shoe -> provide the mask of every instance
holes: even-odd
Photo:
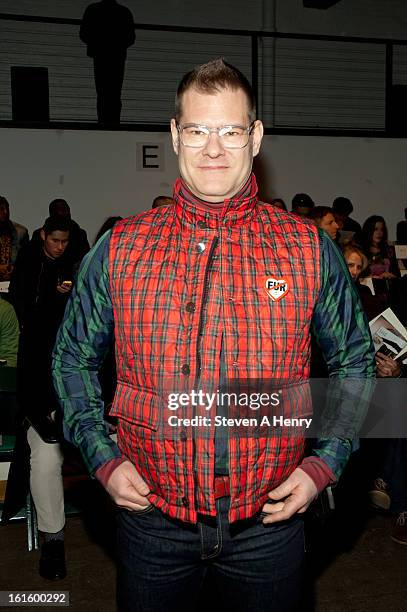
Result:
[[[405,511],[400,513],[394,522],[392,531],[391,535],[391,539],[396,542],[403,545],[407,545],[407,511]]]
[[[389,510],[391,501],[389,496],[387,492],[387,485],[381,478],[377,478],[374,482],[374,487],[368,494],[371,506],[374,508],[381,510]]]
[[[41,555],[39,563],[39,574],[46,579],[55,581],[64,579],[67,575],[65,560],[65,549],[63,540],[51,540],[44,543],[41,548]]]

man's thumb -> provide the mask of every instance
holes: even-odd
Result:
[[[286,497],[291,493],[292,487],[288,481],[285,481],[277,487],[271,491],[270,491],[268,495],[271,499],[276,500],[280,500]]]

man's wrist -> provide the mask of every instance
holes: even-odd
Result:
[[[101,483],[104,488],[106,488],[109,480],[112,474],[123,462],[127,460],[125,456],[115,457],[111,459],[105,463],[97,469],[94,475],[97,480]]]
[[[329,485],[336,482],[336,478],[328,466],[323,460],[316,456],[311,456],[304,459],[302,463],[298,467],[304,471],[313,481],[319,494]]]

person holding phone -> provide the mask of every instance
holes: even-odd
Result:
[[[58,408],[54,392],[51,373],[51,357],[57,331],[62,319],[67,301],[71,293],[76,265],[65,255],[70,236],[70,221],[63,216],[47,218],[40,232],[41,241],[33,240],[19,255],[11,279],[9,293],[18,317],[21,331],[18,358],[18,371],[17,390],[22,413],[29,424],[27,438],[31,452],[30,487],[37,513],[38,527],[44,536],[39,569],[42,577],[53,580],[60,579],[66,575],[64,552],[64,528],[65,520],[63,487],[61,471],[63,456],[58,441],[62,439],[62,434],[54,419],[55,413]]]

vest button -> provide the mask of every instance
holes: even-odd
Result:
[[[187,312],[191,313],[195,312],[195,310],[196,308],[194,303],[192,302],[188,302],[186,306],[186,308]]]
[[[190,366],[188,364],[184,364],[181,369],[182,373],[185,375],[189,375],[190,373]]]
[[[205,221],[203,220],[199,220],[197,223],[198,228],[202,229],[206,229],[207,227],[207,225]]]
[[[201,242],[196,245],[196,249],[198,253],[203,253],[205,249],[205,244]]]
[[[188,501],[187,497],[182,497],[182,503],[185,508],[189,508],[189,499]]]

